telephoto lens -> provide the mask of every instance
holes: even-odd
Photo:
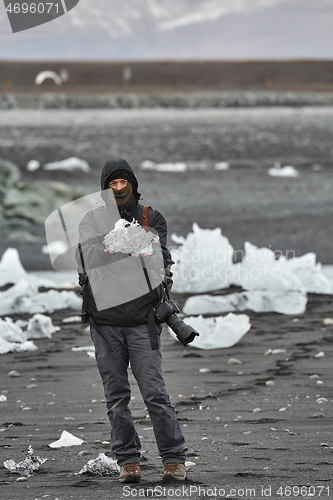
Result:
[[[192,327],[188,325],[177,316],[179,309],[175,302],[171,300],[169,300],[161,303],[155,310],[155,315],[157,319],[161,322],[165,322],[173,331],[176,335],[178,340],[185,346],[192,342],[196,336],[199,336],[199,333]]]

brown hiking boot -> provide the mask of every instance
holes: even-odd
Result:
[[[174,463],[169,463],[165,464],[165,469],[163,474],[162,477],[163,482],[168,482],[176,480],[177,481],[184,481],[186,478],[186,468],[185,464],[176,462]]]
[[[119,482],[126,483],[137,483],[139,482],[141,477],[140,472],[140,465],[137,461],[132,463],[127,463],[120,467]]]

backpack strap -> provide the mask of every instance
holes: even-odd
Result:
[[[142,225],[145,230],[148,231],[149,224],[148,219],[148,211],[150,207],[148,206],[144,206],[142,210]]]
[[[157,336],[155,319],[154,310],[153,306],[149,309],[148,318],[148,324],[151,346],[152,349],[155,350],[159,349],[158,336]],[[147,232],[149,228],[148,214],[150,206],[144,206],[142,210],[142,221],[141,225]],[[145,266],[144,260],[142,256],[140,256],[142,266],[148,286],[150,292],[152,292],[152,289],[147,270]]]

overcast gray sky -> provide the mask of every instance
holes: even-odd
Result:
[[[333,0],[80,0],[79,4],[68,13],[49,23],[20,33],[12,34],[4,3],[0,0],[0,59],[69,59],[73,60],[172,59],[289,59],[302,58],[333,59]]]

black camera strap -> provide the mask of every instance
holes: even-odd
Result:
[[[152,350],[156,350],[159,349],[158,339],[156,329],[154,310],[153,306],[150,307],[148,314],[148,323],[149,333]],[[153,291],[151,284],[146,266],[144,260],[143,255],[142,257],[141,253],[139,257],[145,277],[149,289],[149,293]]]

